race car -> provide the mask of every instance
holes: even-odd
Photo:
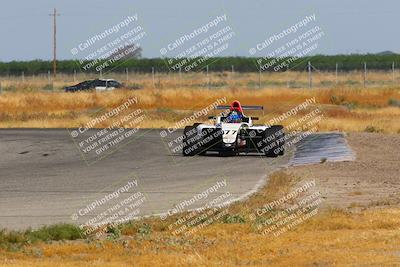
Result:
[[[185,127],[183,135],[182,152],[183,156],[205,155],[208,152],[217,152],[222,156],[232,156],[241,153],[260,153],[269,157],[276,157],[284,154],[285,135],[283,125],[277,125],[270,126],[264,125],[254,125],[252,122],[259,119],[256,117],[246,117],[243,110],[263,110],[263,106],[242,106],[239,101],[235,100],[230,106],[217,106],[216,109],[221,110],[226,110],[221,116],[213,117],[208,117],[214,121],[214,125],[199,123],[195,123],[194,125]]]

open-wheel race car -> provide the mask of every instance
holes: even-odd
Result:
[[[285,135],[283,126],[279,125],[268,126],[266,125],[254,125],[252,122],[259,119],[256,117],[249,117],[244,115],[244,110],[263,110],[263,106],[243,106],[236,100],[229,106],[217,106],[216,109],[222,110],[226,110],[225,115],[223,111],[222,116],[208,117],[213,120],[214,124],[195,123],[194,125],[185,127],[183,137],[182,152],[184,156],[204,155],[210,151],[217,152],[222,156],[232,156],[241,153],[260,153],[269,157],[276,157],[284,154]]]

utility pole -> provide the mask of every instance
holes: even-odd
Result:
[[[363,85],[364,89],[366,87],[366,83],[367,69],[367,65],[365,61],[364,64],[364,72]]]
[[[392,82],[395,83],[395,62],[392,62]]]
[[[210,84],[209,71],[209,67],[207,64],[206,68],[206,72],[207,82],[207,88],[210,89]]]
[[[311,67],[311,63],[309,60],[308,65],[308,75],[309,85],[309,89],[312,89],[312,78]]]
[[[286,69],[287,83],[287,88],[290,88],[290,84],[289,69],[289,64]]]
[[[56,31],[57,33],[56,18],[56,17],[61,15],[57,13],[56,8],[55,7],[54,10],[53,14],[50,14],[48,15],[53,17],[53,77],[56,78]]]
[[[335,74],[336,80],[336,84],[338,84],[338,63],[336,63]]]
[[[231,65],[231,73],[230,78],[231,84],[233,82],[234,74],[234,65]]]
[[[179,68],[178,78],[178,82],[177,86],[181,86],[182,77],[181,68],[180,66]]]
[[[153,66],[152,68],[152,77],[153,87],[155,87],[155,70]]]

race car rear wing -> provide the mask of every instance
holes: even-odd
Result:
[[[238,107],[242,110],[240,111],[249,110],[262,110],[263,112],[263,116],[264,114],[264,107],[262,106],[252,106],[246,105],[248,106],[242,106],[239,104],[240,106]],[[222,105],[220,106],[216,106],[215,109],[220,110],[232,110],[232,105],[230,106],[226,105]]]
[[[244,110],[264,110],[264,107],[262,106],[242,106],[240,107]],[[232,107],[228,105],[224,105],[222,106],[216,106],[216,108],[214,109],[221,110],[229,109]]]

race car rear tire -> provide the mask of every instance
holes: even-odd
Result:
[[[205,150],[201,150],[203,151],[199,152],[200,157],[201,156],[205,156],[207,151]]]
[[[235,151],[219,151],[218,154],[220,157],[226,157],[235,156],[239,154]]]
[[[285,147],[285,134],[284,129],[282,125],[274,125],[276,126],[271,126],[276,129],[276,131],[275,133],[278,150],[278,155],[284,155]]]
[[[183,143],[182,152],[183,156],[193,156],[197,154],[201,151],[201,148],[196,146],[198,145],[196,144],[198,140],[196,139],[197,133],[196,127],[200,124],[196,123],[192,126],[186,126],[184,130],[183,137]]]

